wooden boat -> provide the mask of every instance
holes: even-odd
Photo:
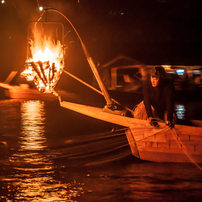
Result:
[[[101,90],[99,93],[103,95],[107,103],[105,107],[101,108],[89,106],[82,105],[64,101],[61,101],[59,96],[60,106],[72,110],[85,115],[101,120],[126,127],[126,135],[133,155],[143,160],[158,162],[193,162],[202,170],[198,163],[202,163],[202,127],[196,127],[177,125],[172,129],[163,123],[159,123],[160,128],[155,128],[150,125],[146,120],[142,120],[128,117],[124,116],[124,112],[116,109],[116,107],[113,107],[115,102],[109,95],[105,85],[104,85],[96,67],[85,46],[81,39],[76,30],[75,31],[81,43],[84,53],[94,75],[96,79]],[[98,91],[97,89],[94,90]]]
[[[142,120],[124,116],[117,112],[113,113],[109,110],[105,108],[101,108],[84,105],[77,104],[60,100],[60,105],[63,107],[77,112],[97,119],[119,125],[126,127],[126,135],[133,155],[143,160],[158,162],[162,162],[195,163],[202,163],[202,127],[192,126],[179,125],[175,125],[176,128],[172,129],[164,124],[166,123],[159,123],[160,128],[155,128],[150,125],[146,120]]]
[[[16,76],[17,72],[18,71],[12,71],[4,82],[0,82],[0,88],[2,88],[2,95],[4,98],[19,99],[55,99],[55,95],[52,93],[46,94],[48,93],[43,93],[39,92],[36,88],[30,88],[28,84],[24,83],[22,83],[18,85],[10,85],[11,80]],[[72,93],[69,93],[63,90],[57,90],[57,94],[64,98],[72,99],[74,100],[76,96]]]
[[[19,99],[23,98],[24,99],[32,99],[49,98],[54,98],[55,96],[51,94],[45,94],[40,92],[36,89],[31,89],[28,84],[22,84],[24,83],[17,85],[10,85],[11,80],[16,76],[17,72],[18,71],[12,71],[4,82],[0,82],[0,88],[3,88],[4,90],[4,94],[6,98]]]

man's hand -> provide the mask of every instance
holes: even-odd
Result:
[[[159,127],[158,123],[153,117],[149,117],[148,120],[150,124],[151,125],[157,128]]]
[[[170,127],[171,129],[173,127],[172,123],[170,121],[166,121],[166,125]]]
[[[149,124],[153,118],[154,117],[149,117],[148,120]]]

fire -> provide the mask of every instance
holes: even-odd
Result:
[[[33,81],[39,91],[43,93],[50,93],[54,92],[54,88],[59,80],[64,67],[63,58],[63,47],[60,41],[58,40],[50,39],[52,38],[36,33],[38,34],[34,34],[34,38],[30,41],[29,46],[30,44],[30,54],[27,60],[26,59],[25,70],[20,74],[23,76],[29,81]]]

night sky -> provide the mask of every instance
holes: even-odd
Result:
[[[94,0],[38,0],[39,6],[50,7],[56,9],[66,15],[76,28],[95,62],[102,64],[121,54],[140,61],[146,64],[179,64],[183,65],[196,64],[202,64],[202,39],[201,35],[202,27],[202,10],[201,1],[189,0]],[[38,6],[36,0],[5,0],[5,4],[0,4],[0,64],[1,72],[0,79],[4,78],[12,70],[23,70],[23,66],[26,58],[27,27],[30,21],[36,21],[39,17]],[[77,58],[76,54],[82,55],[78,39],[66,20],[60,15],[56,13],[47,11],[47,19],[50,21],[60,21],[64,24],[67,35],[65,38],[65,43],[68,48],[67,51],[66,60]],[[79,65],[78,57],[76,62],[69,62],[68,65]]]

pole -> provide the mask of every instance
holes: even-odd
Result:
[[[81,44],[85,54],[87,60],[89,64],[96,79],[100,88],[103,93],[103,95],[108,105],[109,103],[109,105],[113,104],[113,103],[104,84],[95,65],[87,50],[87,49],[83,42],[81,40]]]
[[[73,25],[70,21],[64,14],[57,10],[52,8],[47,8],[49,9],[46,9],[46,13],[47,15],[47,10],[50,10],[54,11],[60,14],[67,20],[74,30],[80,41],[85,55],[88,62],[90,66],[97,81],[100,88],[103,93],[103,95],[107,103],[107,105],[113,105],[113,101],[112,101],[104,84],[94,63],[88,52],[86,47],[83,42],[80,36],[77,31]],[[45,12],[43,12],[40,17],[38,21],[41,19],[44,13]]]

